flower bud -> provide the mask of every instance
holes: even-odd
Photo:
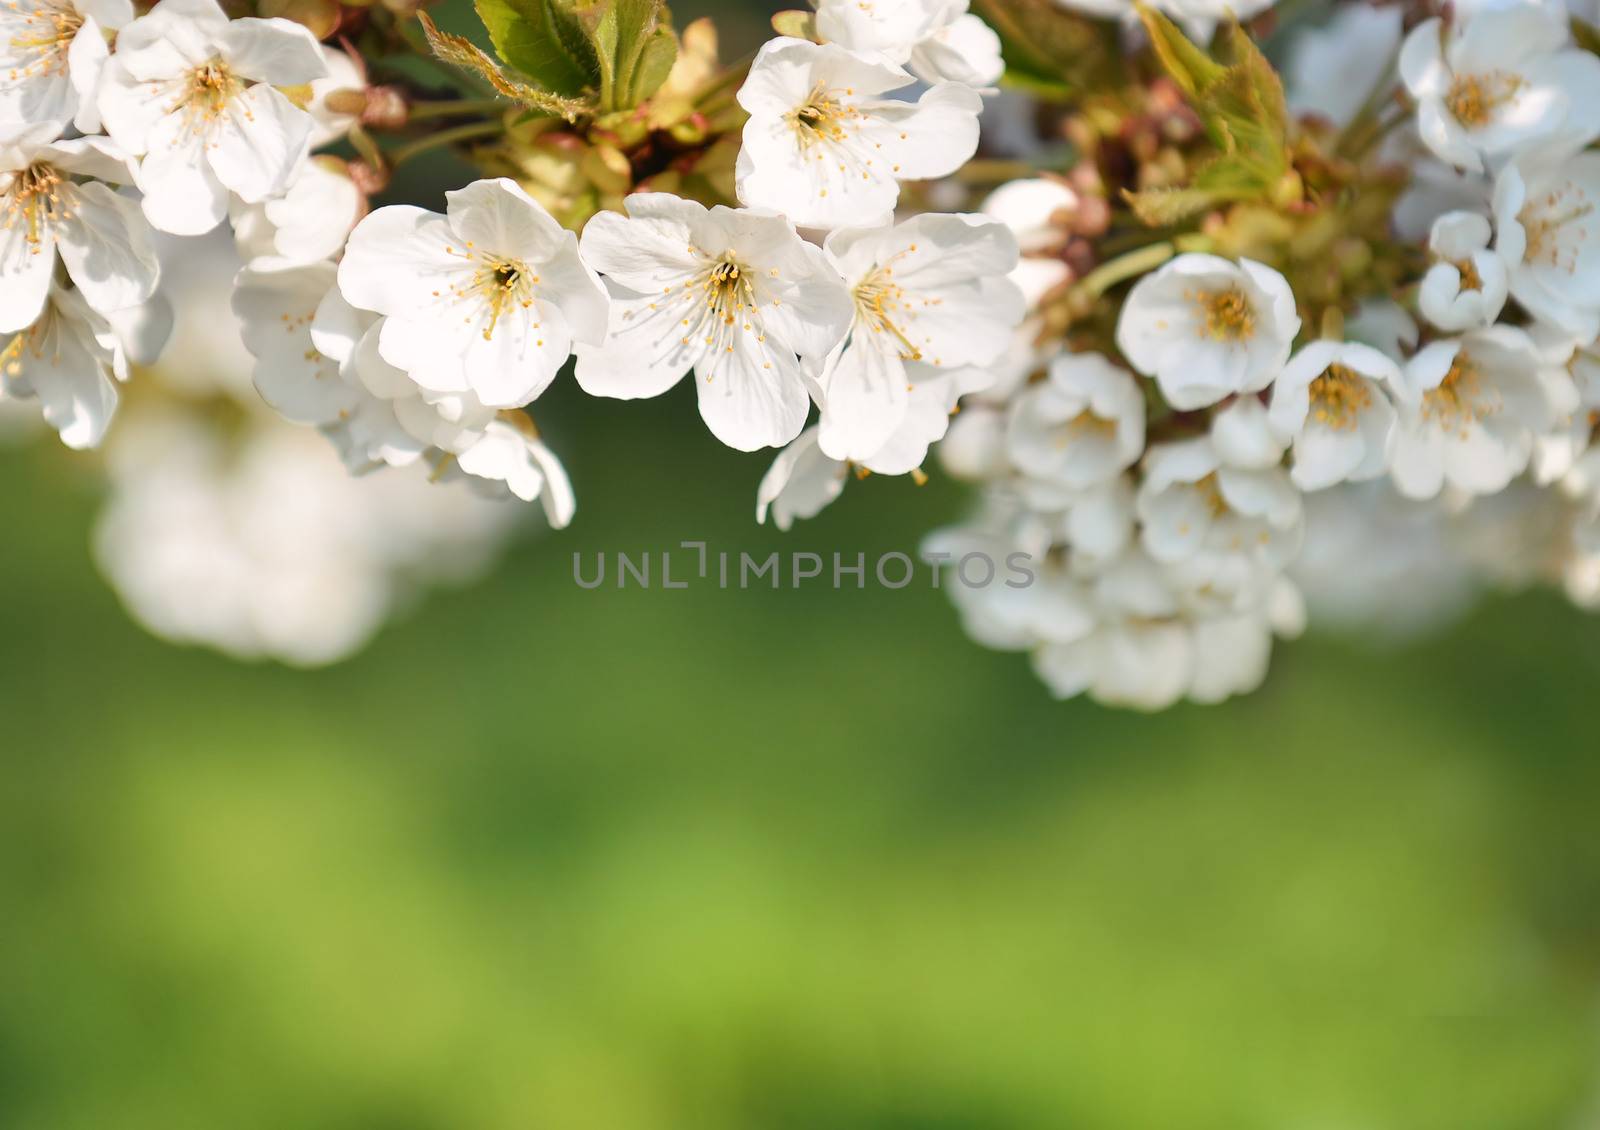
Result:
[[[362,115],[367,108],[368,95],[364,89],[348,88],[330,92],[323,102],[330,112],[342,115]]]
[[[399,87],[391,85],[371,86],[364,93],[364,105],[361,111],[362,124],[378,130],[395,129],[405,125],[409,117],[409,103],[404,93]]]
[[[358,159],[347,163],[344,170],[351,180],[362,193],[369,197],[380,193],[386,189],[390,180],[390,175],[387,169],[378,169],[364,160]]]

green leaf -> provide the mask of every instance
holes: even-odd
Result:
[[[1198,98],[1202,92],[1220,79],[1226,70],[1193,44],[1175,24],[1162,13],[1141,4],[1138,8],[1138,14],[1146,29],[1156,53],[1168,75],[1192,98]]]
[[[658,28],[644,43],[632,81],[631,101],[636,105],[651,97],[666,81],[677,59],[679,47],[677,37],[668,28]]]
[[[501,95],[532,111],[560,116],[569,121],[592,109],[591,105],[580,99],[564,97],[536,87],[502,70],[493,59],[463,37],[442,32],[425,12],[418,11],[418,16],[431,49],[440,60],[483,77]]]
[[[1216,154],[1202,166],[1183,189],[1165,189],[1129,195],[1128,199],[1139,219],[1154,226],[1168,226],[1219,202],[1265,199],[1279,187],[1290,170],[1287,111],[1281,80],[1248,35],[1236,24],[1231,27],[1225,41],[1229,58],[1219,61],[1190,42],[1168,17],[1141,5],[1139,11],[1157,55],[1168,75],[1180,86],[1198,115]]]
[[[600,85],[601,67],[578,16],[561,0],[475,0],[476,9],[500,58],[548,91],[574,98]]]
[[[632,109],[664,82],[677,51],[676,40],[671,31],[661,25],[664,10],[661,0],[609,0],[589,35],[599,64],[601,106],[608,110]]]
[[[1217,195],[1204,189],[1163,187],[1142,190],[1138,192],[1123,190],[1123,196],[1141,222],[1150,227],[1173,226],[1219,203]]]

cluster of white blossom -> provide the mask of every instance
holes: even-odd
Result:
[[[1446,15],[1350,2],[1290,51],[1288,105],[1301,123],[1259,140],[1208,126],[1221,149],[1277,144],[1279,180],[1259,196],[1291,215],[1314,205],[1287,152],[1296,128],[1354,169],[1374,147],[1406,176],[1391,228],[1425,265],[1404,293],[1309,296],[1277,269],[1213,238],[1226,220],[1162,241],[1137,205],[1116,230],[1136,267],[1098,246],[1114,206],[1071,175],[1026,177],[995,189],[978,214],[908,209],[904,185],[953,175],[978,152],[980,112],[1005,70],[999,37],[960,0],[825,0],[758,51],[734,92],[685,34],[679,66],[710,91],[673,139],[693,148],[719,102],[730,117],[724,203],[707,206],[636,169],[607,139],[623,135],[583,87],[590,124],[565,135],[597,187],[624,185],[577,212],[542,196],[538,177],[489,176],[445,194],[445,211],[367,204],[384,180],[362,106],[376,105],[363,62],[285,18],[229,18],[214,0],[160,0],[139,16],[129,0],[14,0],[0,10],[0,180],[7,210],[0,252],[0,387],[10,399],[34,397],[70,447],[100,443],[131,365],[152,363],[172,331],[158,240],[227,230],[241,258],[231,298],[261,399],[290,423],[320,429],[352,473],[411,466],[410,480],[460,480],[484,497],[538,500],[553,527],[571,522],[577,502],[565,468],[535,428],[529,408],[569,364],[585,393],[624,400],[659,396],[692,372],[701,418],[716,440],[738,450],[782,449],[758,488],[757,515],[783,528],[828,506],[857,475],[921,475],[932,444],[952,475],[983,484],[979,514],[928,542],[951,560],[1028,558],[1031,585],[949,585],[970,634],[990,646],[1028,651],[1053,692],[1148,708],[1225,699],[1260,684],[1275,636],[1299,633],[1319,591],[1371,569],[1371,606],[1404,552],[1328,553],[1315,525],[1364,508],[1367,530],[1425,528],[1446,516],[1471,577],[1523,578],[1514,553],[1588,605],[1600,597],[1600,163],[1600,59],[1554,0],[1463,0]],[[106,535],[131,604],[167,558],[133,551],[151,514],[189,515],[156,541],[178,546],[229,508],[284,487],[277,441],[238,455],[237,488],[172,502],[183,479],[217,483],[214,451],[132,459],[159,487],[132,489]],[[422,20],[434,51],[555,122],[578,104],[507,76],[492,59]],[[1181,146],[1201,109],[1136,77],[1125,141],[1148,109]],[[1271,6],[1170,0],[1158,6],[1196,34]],[[1166,46],[1161,63],[1199,100],[1211,61]],[[436,137],[506,135],[521,121],[490,100],[488,121]],[[1134,14],[1126,0],[1064,0],[1063,7],[1117,19]],[[1061,330],[1108,300],[1103,329],[1076,337]],[[1388,523],[1396,498],[1428,518]],[[340,534],[329,558],[364,559]],[[1218,202],[1246,199],[1217,172]],[[1504,538],[1510,512],[1539,518]],[[320,151],[348,141],[361,161]],[[916,199],[960,201],[955,188]]]
[[[226,225],[244,258],[231,299],[261,398],[289,422],[321,428],[352,472],[422,463],[433,480],[465,479],[487,495],[540,499],[552,526],[570,522],[576,501],[565,471],[524,412],[575,354],[578,383],[595,396],[656,396],[693,369],[704,419],[716,438],[743,451],[795,442],[815,400],[822,449],[889,473],[915,471],[961,393],[981,382],[969,367],[1000,353],[1022,307],[1004,279],[1017,256],[1005,227],[974,216],[925,216],[893,226],[901,182],[952,173],[976,150],[981,96],[1002,72],[998,39],[960,3],[903,4],[886,29],[865,5],[824,5],[816,17],[820,42],[779,37],[764,48],[737,95],[748,116],[736,178],[740,208],[706,207],[668,194],[638,193],[587,225],[582,244],[514,180],[492,177],[447,194],[445,215],[410,206],[369,207],[345,160],[315,155],[358,123],[347,97],[365,84],[361,64],[285,18],[229,18],[214,0],[160,0],[140,16],[128,0],[18,0],[0,10],[0,43],[8,53],[0,91],[6,221],[0,256],[0,329],[10,336],[2,371],[8,399],[35,397],[69,446],[96,447],[105,436],[131,363],[154,365],[172,331],[172,309],[160,292],[159,234],[198,237]],[[148,622],[179,622],[141,592],[131,516],[165,510],[200,521],[198,507],[121,501],[102,541],[107,567]],[[170,459],[115,457],[116,467],[153,467],[146,489],[114,474],[126,499],[157,497],[187,474],[202,494],[230,468],[207,445],[174,443]],[[240,457],[239,481],[254,484],[261,459]],[[892,96],[916,81],[930,84],[915,101]],[[238,502],[210,492],[215,516]],[[203,531],[155,540],[182,547]]]
[[[156,365],[141,371],[138,394],[104,444],[108,492],[95,524],[93,544],[97,565],[136,622],[170,641],[208,646],[241,658],[268,658],[304,667],[341,660],[364,645],[381,626],[431,587],[467,583],[482,576],[523,523],[523,509],[482,498],[464,483],[445,487],[430,482],[426,468],[358,478],[349,475],[329,445],[310,430],[288,423],[263,402],[250,381],[252,358],[244,348],[229,311],[230,285],[243,263],[231,234],[220,229],[202,238],[159,236],[155,244],[163,265],[161,295],[176,313],[170,342]]]
[[[1134,283],[1118,314],[1115,346],[1132,373],[1102,353],[1039,354],[1031,321],[1020,331],[1011,372],[967,404],[940,451],[951,473],[987,484],[982,510],[969,524],[936,534],[930,545],[945,553],[1028,554],[1042,582],[1024,590],[950,585],[970,635],[989,646],[1031,651],[1038,674],[1060,696],[1087,693],[1103,702],[1157,709],[1184,697],[1208,703],[1256,687],[1266,671],[1272,635],[1298,632],[1305,621],[1304,599],[1291,577],[1329,585],[1360,606],[1394,610],[1400,543],[1385,495],[1408,503],[1434,525],[1448,514],[1452,556],[1466,574],[1513,582],[1511,562],[1535,560],[1591,605],[1600,568],[1600,449],[1590,445],[1600,398],[1600,153],[1588,148],[1600,134],[1600,58],[1572,45],[1565,11],[1537,2],[1458,8],[1453,21],[1425,20],[1401,41],[1400,10],[1351,5],[1325,30],[1302,39],[1291,67],[1291,106],[1341,126],[1403,85],[1415,105],[1414,140],[1392,147],[1419,168],[1396,227],[1426,219],[1430,265],[1414,296],[1421,326],[1395,301],[1372,302],[1342,324],[1304,327],[1286,278],[1256,261],[1179,253]],[[986,207],[1014,228],[1025,253],[1047,245],[1080,203],[1067,184],[1043,178],[1004,185]],[[1307,495],[1360,499],[1312,513],[1330,524],[1354,510],[1367,520],[1343,523],[1340,553],[1323,537],[1305,570],[1292,573],[1305,533]],[[1533,487],[1555,483],[1572,500],[1565,521],[1507,538],[1507,513],[1528,513]],[[1049,253],[1024,261],[1016,278],[1036,301],[1069,272]],[[1365,88],[1352,89],[1352,67],[1368,69]],[[1456,591],[1439,570],[1438,595]],[[1488,495],[1518,502],[1485,507]]]
[[[1167,436],[1149,443],[1147,394],[1138,376],[1103,354],[1062,352],[1042,358],[1028,337],[1018,342],[1005,380],[965,405],[940,453],[950,473],[985,483],[983,506],[972,522],[934,534],[929,547],[958,561],[972,552],[1003,560],[1018,552],[1030,557],[1036,582],[1027,587],[949,585],[970,635],[988,646],[1031,651],[1037,672],[1059,696],[1088,692],[1102,702],[1155,709],[1184,697],[1210,703],[1254,688],[1264,676],[1273,634],[1297,634],[1304,620],[1299,593],[1283,572],[1298,552],[1305,527],[1301,491],[1381,471],[1386,429],[1393,417],[1385,391],[1366,397],[1387,371],[1380,355],[1359,345],[1310,345],[1290,359],[1300,321],[1283,277],[1259,264],[1188,253],[1141,279],[1126,299],[1118,325],[1118,347],[1137,373],[1153,381],[1173,413]],[[1070,189],[1051,180],[1009,184],[991,199],[989,209],[1015,225],[1025,245],[1037,236],[1040,218],[1076,204]],[[1317,380],[1334,364],[1350,369],[1349,414],[1333,417]],[[1286,450],[1293,450],[1293,470],[1282,467]],[[1272,386],[1270,406],[1256,394]],[[1193,413],[1217,406],[1208,421]]]
[[[262,396],[290,420],[319,426],[335,441],[352,470],[426,460],[442,478],[461,476],[543,504],[553,526],[570,522],[576,502],[566,473],[524,412],[574,356],[576,380],[591,395],[628,399],[660,395],[693,370],[703,420],[719,441],[745,452],[797,442],[814,401],[821,409],[820,448],[841,467],[848,459],[890,474],[915,470],[976,374],[964,367],[996,357],[1022,311],[1004,278],[1018,254],[1005,227],[978,217],[927,215],[893,225],[901,181],[950,174],[976,150],[981,97],[973,84],[993,83],[1001,71],[998,42],[976,19],[946,6],[918,3],[905,40],[884,34],[865,8],[841,4],[818,11],[830,43],[776,37],[760,51],[737,98],[749,115],[735,177],[740,208],[711,207],[665,193],[635,192],[620,211],[594,215],[579,241],[514,181],[495,177],[447,194],[445,216],[410,206],[385,206],[364,217],[334,251],[307,263],[287,253],[282,236],[240,274],[235,299]],[[883,96],[920,78],[933,82],[915,102]]]
[[[129,0],[16,0],[0,9],[0,186],[5,214],[0,246],[0,332],[9,335],[0,372],[8,396],[39,399],[46,419],[72,448],[94,447],[105,435],[131,364],[157,357],[171,328],[171,313],[155,296],[161,268],[153,246],[154,231],[198,235],[223,221],[231,204],[254,207],[287,191],[304,161],[314,122],[278,88],[304,85],[328,74],[321,47],[306,29],[283,19],[228,19],[212,0],[168,0],[138,19]]]

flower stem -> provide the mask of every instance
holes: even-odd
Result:
[[[398,147],[389,154],[390,165],[396,167],[425,152],[465,141],[499,135],[505,133],[506,127],[502,121],[487,122],[472,122],[440,131]]]
[[[1076,288],[1092,298],[1098,297],[1117,284],[1152,270],[1164,263],[1176,253],[1177,249],[1173,241],[1167,241],[1130,251],[1098,266],[1083,277]]]
[[[409,108],[409,120],[416,121],[467,115],[492,114],[512,108],[512,103],[498,98],[452,99],[413,102]]]

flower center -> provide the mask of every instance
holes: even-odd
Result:
[[[244,82],[220,59],[213,59],[205,64],[191,69],[183,79],[177,103],[172,109],[185,111],[191,130],[204,129],[220,119],[230,101],[244,89]]]
[[[1591,215],[1596,208],[1578,185],[1569,182],[1528,201],[1517,216],[1526,233],[1525,263],[1536,263],[1542,261],[1552,267],[1573,271],[1576,267],[1576,251],[1590,236],[1589,230],[1581,226],[1573,230],[1563,230]]]
[[[1441,425],[1464,430],[1467,424],[1483,419],[1496,413],[1499,409],[1498,403],[1488,403],[1482,395],[1483,389],[1482,376],[1475,362],[1463,350],[1458,352],[1448,371],[1438,386],[1424,394],[1422,408],[1423,418],[1437,422]]]
[[[1086,409],[1057,428],[1055,435],[1055,446],[1063,449],[1082,441],[1108,438],[1115,434],[1117,427],[1117,421],[1098,416],[1091,410]]]
[[[1216,472],[1211,472],[1196,482],[1195,486],[1208,506],[1213,518],[1221,518],[1228,514],[1230,508],[1222,495]]]
[[[11,68],[8,73],[10,81],[50,74],[65,75],[68,70],[68,52],[73,39],[84,23],[83,16],[68,4],[48,2],[24,12],[19,11],[18,4],[13,1],[6,4],[21,20],[21,26],[12,36],[9,46],[25,57],[31,56],[22,66]]]
[[[1344,365],[1333,363],[1312,381],[1309,387],[1312,419],[1337,431],[1355,428],[1358,414],[1372,404],[1371,388],[1365,379]]]
[[[1491,121],[1496,110],[1516,96],[1525,83],[1519,76],[1493,71],[1483,75],[1458,75],[1454,77],[1444,100],[1447,107],[1458,122],[1469,128],[1481,128]]]
[[[837,142],[845,140],[848,135],[847,125],[861,117],[859,112],[839,99],[838,92],[829,89],[819,83],[812,89],[805,102],[787,116],[804,149],[824,141]]]
[[[44,312],[32,325],[10,337],[0,349],[0,374],[15,380],[24,375],[32,363],[41,361],[45,358],[47,341],[54,336],[56,311],[53,302],[47,302]]]
[[[1481,277],[1475,266],[1474,262],[1469,258],[1458,260],[1450,260],[1451,265],[1457,268],[1459,275],[1459,289],[1463,291],[1481,291],[1483,284]]]
[[[494,331],[503,315],[510,311],[530,308],[533,304],[533,286],[539,282],[539,277],[530,271],[524,263],[518,260],[485,258],[475,276],[473,289],[480,300],[489,306],[489,318],[482,332],[484,340],[492,340]]]
[[[853,290],[858,317],[875,334],[887,333],[899,343],[901,360],[918,362],[924,358],[922,352],[910,339],[903,325],[915,316],[905,291],[893,278],[893,267],[885,265],[870,272]]]
[[[751,323],[742,320],[754,314],[756,304],[754,287],[750,270],[731,251],[723,253],[701,276],[698,284],[703,294],[705,317],[710,320],[703,343],[723,353],[733,353],[735,348],[731,334],[739,326],[748,331],[752,329]],[[757,340],[765,340],[760,334]]]
[[[8,232],[21,230],[33,254],[40,253],[44,239],[53,225],[71,218],[71,183],[50,164],[33,163],[16,174],[6,194],[0,228]]]
[[[1218,341],[1239,342],[1248,341],[1255,333],[1255,314],[1244,291],[1236,285],[1225,289],[1189,293],[1187,297],[1198,306],[1201,317],[1200,336]]]

